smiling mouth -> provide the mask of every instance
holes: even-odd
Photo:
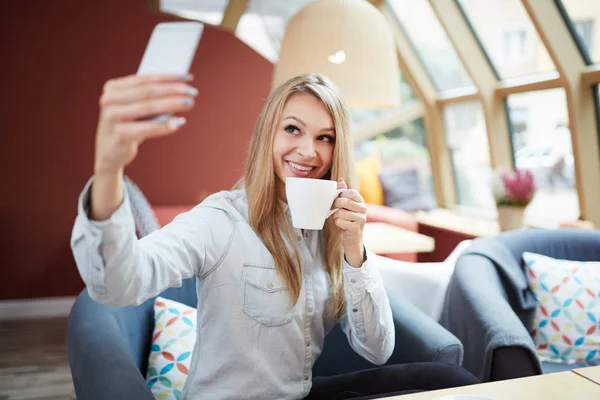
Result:
[[[309,166],[310,167],[302,166],[300,165],[290,161],[285,161],[287,162],[289,166],[298,171],[303,172],[308,172],[312,171],[315,167]]]

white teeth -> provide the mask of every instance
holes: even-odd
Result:
[[[294,163],[290,161],[288,161],[289,165],[291,165],[293,168],[298,170],[308,172],[315,168],[313,167],[304,167]]]

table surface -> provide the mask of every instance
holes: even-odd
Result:
[[[432,252],[435,248],[435,242],[433,238],[386,223],[376,222],[365,223],[363,237],[364,245],[370,250],[377,254],[392,254],[422,252]]]
[[[592,366],[594,367],[578,368],[574,369],[571,371],[589,380],[594,382],[599,385],[600,385],[600,366]]]
[[[600,399],[600,385],[570,371],[566,372],[554,373],[510,380],[487,383],[456,388],[399,396],[388,397],[387,400],[446,400],[444,396],[460,395],[469,396],[483,396],[482,400],[487,397],[491,400],[560,400],[583,399]],[[455,400],[449,396],[447,400]]]

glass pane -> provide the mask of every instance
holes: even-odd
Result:
[[[457,193],[457,203],[461,205],[479,208],[494,209],[495,203],[491,191],[491,170],[487,135],[483,110],[480,102],[475,101],[448,105],[444,109],[444,115],[446,138],[453,166]]]
[[[410,211],[433,208],[436,204],[429,152],[426,145],[425,133],[422,118],[394,129],[372,139],[360,143],[355,147],[357,163],[367,158],[377,157],[381,163],[380,175],[384,174],[388,177],[387,182],[394,179],[395,183],[402,181],[401,185],[395,187],[388,184],[388,189],[402,189],[399,195],[405,201],[393,206]],[[386,191],[386,184],[382,181],[384,192]],[[411,181],[411,177],[416,177],[415,182]]]
[[[357,127],[364,124],[392,114],[407,104],[416,100],[414,93],[409,83],[404,78],[403,74],[400,74],[399,81],[400,79],[400,106],[397,108],[384,108],[380,109],[366,108],[351,108],[349,109],[351,120],[351,127]]]
[[[573,23],[581,44],[584,49],[588,54],[594,63],[600,63],[600,1],[594,0],[561,0],[570,18]]]
[[[513,132],[512,140],[516,168],[532,170],[538,190],[526,212],[526,223],[542,226],[551,226],[566,220],[573,220],[579,218],[579,206],[575,183],[574,160],[572,149],[565,93],[563,89],[551,89],[508,96],[509,114]]]
[[[409,37],[438,90],[442,91],[472,85],[472,82],[444,30],[427,0],[390,0],[389,4]]]
[[[492,61],[501,78],[509,78],[524,75],[552,71],[555,67],[525,10],[521,0],[458,0],[478,37]]]

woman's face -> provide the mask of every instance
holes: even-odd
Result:
[[[320,179],[330,170],[332,161],[336,135],[332,117],[322,102],[312,95],[303,93],[294,95],[288,99],[283,109],[282,116],[276,130],[273,146],[273,159],[278,197],[285,201],[285,181],[287,177],[296,177]]]

